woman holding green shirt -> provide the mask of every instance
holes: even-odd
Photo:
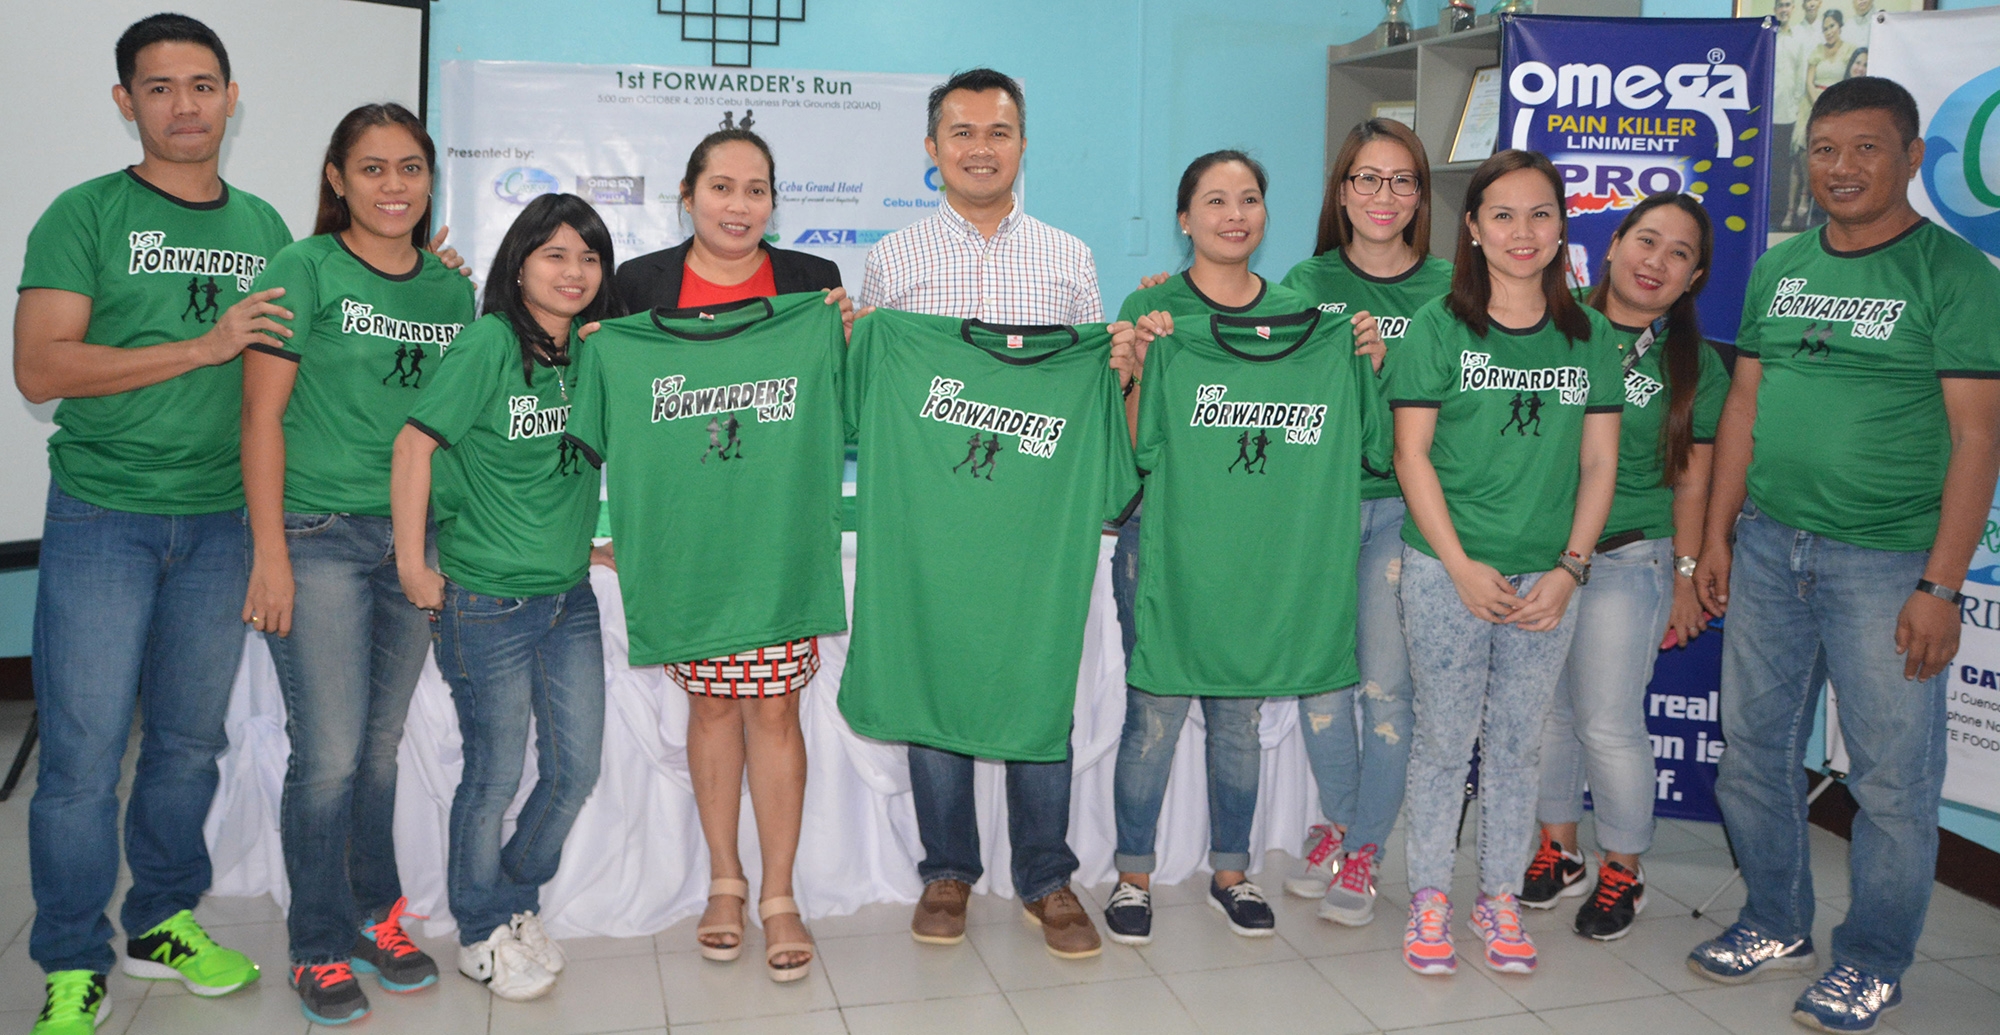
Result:
[[[409,704],[429,646],[429,621],[403,599],[395,576],[398,553],[390,530],[390,448],[414,401],[457,333],[474,315],[470,283],[426,250],[435,148],[419,119],[398,104],[355,108],[338,123],[325,157],[315,234],[272,257],[256,287],[285,289],[289,333],[245,351],[241,462],[254,552],[243,618],[266,636],[285,702],[290,749],[281,802],[281,841],[292,898],[287,918],[293,983],[309,1020],[338,1025],[364,1016],[370,1007],[352,972],[374,972],[385,990],[406,993],[435,983],[437,967],[401,930],[404,905],[392,839],[398,751]],[[422,538],[403,546],[422,554]]]
[[[533,1000],[551,990],[567,959],[540,923],[539,891],[558,869],[563,843],[598,777],[606,703],[598,605],[588,575],[601,481],[565,434],[572,384],[572,326],[624,315],[608,277],[614,261],[611,233],[586,201],[560,193],[530,201],[502,239],[484,293],[485,314],[457,340],[395,441],[392,490],[399,581],[409,603],[432,616],[437,659],[458,713],[465,766],[452,803],[447,875],[449,902],[459,928],[458,969],[502,999]],[[503,821],[521,781],[532,718],[538,779],[504,845]],[[436,514],[437,569],[421,559],[427,507]]]
[[[1528,861],[1542,726],[1574,631],[1575,591],[1589,579],[1590,557],[1611,507],[1617,464],[1623,374],[1605,317],[1577,303],[1564,285],[1566,244],[1563,183],[1548,158],[1508,149],[1483,162],[1470,179],[1450,293],[1418,311],[1390,370],[1390,405],[1395,408],[1395,465],[1408,507],[1399,587],[1410,657],[1415,713],[1406,797],[1409,886],[1413,894],[1404,940],[1406,964],[1421,974],[1450,974],[1456,966],[1449,897],[1465,777],[1476,743],[1480,748],[1479,896],[1469,917],[1492,970],[1531,973],[1538,959],[1522,924],[1517,892]]]
[[[1304,873],[1285,882],[1288,893],[1321,900],[1321,918],[1356,927],[1372,921],[1377,868],[1402,805],[1413,718],[1408,656],[1397,593],[1402,547],[1399,533],[1407,512],[1396,479],[1363,471],[1356,648],[1361,687],[1299,699],[1301,730],[1327,824],[1312,826],[1303,845]],[[1381,341],[1392,354],[1400,345],[1415,312],[1450,289],[1452,265],[1427,254],[1431,230],[1431,177],[1426,151],[1414,132],[1397,120],[1375,118],[1353,127],[1336,156],[1322,207],[1315,255],[1292,267],[1281,284],[1328,312],[1376,322]]]
[[[1638,859],[1652,841],[1655,767],[1644,716],[1644,697],[1663,636],[1684,645],[1706,626],[1691,577],[1702,540],[1714,435],[1730,381],[1720,358],[1702,335],[1695,306],[1712,256],[1713,229],[1702,203],[1685,193],[1659,193],[1646,197],[1623,220],[1607,248],[1604,278],[1589,292],[1588,304],[1606,315],[1622,357],[1625,395],[1615,499],[1594,557],[1592,583],[1578,591],[1576,633],[1543,730],[1538,813],[1542,839],[1519,892],[1522,904],[1542,909],[1589,890],[1576,836],[1587,772],[1602,856],[1595,889],[1577,912],[1575,933],[1606,941],[1624,936],[1647,899]]]

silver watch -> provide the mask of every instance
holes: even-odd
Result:
[[[1697,558],[1690,556],[1676,556],[1674,562],[1676,572],[1683,577],[1692,578],[1697,566]]]

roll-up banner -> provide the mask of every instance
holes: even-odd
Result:
[[[544,193],[569,191],[591,202],[612,231],[618,261],[679,244],[691,232],[679,202],[679,187],[692,148],[710,131],[732,128],[753,129],[774,153],[776,208],[765,238],[769,244],[815,253],[837,263],[850,294],[859,292],[866,249],[883,236],[937,210],[940,181],[924,150],[928,93],[943,76],[852,72],[479,61],[453,61],[443,66],[438,140],[443,222],[451,228],[450,238],[482,282],[502,236],[527,202]]]
[[[1698,306],[1704,330],[1711,339],[1734,342],[1750,269],[1766,245],[1771,93],[1776,36],[1764,19],[1703,19],[1518,16],[1506,20],[1503,30],[1502,146],[1543,152],[1559,169],[1566,185],[1571,275],[1582,286],[1601,278],[1605,247],[1624,214],[1647,194],[1683,190],[1702,197],[1715,227],[1714,261]]]

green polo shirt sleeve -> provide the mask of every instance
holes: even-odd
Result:
[[[1385,366],[1389,404],[1393,407],[1407,406],[1437,408],[1451,390],[1456,373],[1455,363],[1448,353],[1448,344],[1452,339],[1447,324],[1456,324],[1441,304],[1433,303],[1418,312],[1397,352],[1397,362]]]
[[[407,422],[430,436],[446,449],[462,441],[502,389],[501,378],[508,366],[504,350],[512,344],[512,336],[490,321],[479,321],[458,336],[452,347],[446,351],[435,373],[422,389]],[[518,374],[518,361],[511,368]]]
[[[1968,246],[1940,248],[1934,277],[1938,297],[1934,303],[1935,325],[1932,334],[1934,367],[1941,378],[1967,377],[1990,378],[2000,374],[2000,321],[1994,320],[1993,305],[2000,296],[2000,272],[1983,254]]]
[[[293,332],[290,338],[270,332],[260,332],[269,344],[252,344],[249,348],[296,362],[309,346],[319,310],[319,268],[314,259],[319,250],[310,246],[315,239],[308,238],[306,242],[294,243],[273,256],[252,287],[252,292],[282,287],[286,292],[276,303],[294,314],[290,321],[274,315],[269,319]]]
[[[99,247],[98,210],[84,191],[78,189],[65,192],[54,201],[38,220],[28,236],[20,289],[47,288],[67,291],[94,298],[98,295]]]

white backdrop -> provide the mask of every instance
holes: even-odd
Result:
[[[625,664],[624,618],[614,573],[594,566],[591,577],[602,611],[607,679],[607,725],[601,777],[567,841],[559,873],[543,892],[543,913],[557,936],[638,936],[653,933],[703,909],[709,870],[685,757],[686,697],[657,667],[634,671]],[[810,773],[794,887],[807,917],[847,914],[870,902],[914,902],[922,889],[914,870],[920,854],[903,746],[864,739],[851,732],[833,704],[848,646],[844,634],[819,639],[824,662],[802,705]],[[275,673],[260,637],[252,636],[237,680],[229,718],[230,750],[221,758],[222,782],[206,825],[214,867],[213,894],[288,896],[277,826],[279,796],[288,749]],[[396,831],[400,871],[412,911],[430,916],[425,933],[436,937],[454,929],[445,894],[448,816],[461,765],[460,740],[447,686],[427,661],[401,746]],[[1111,880],[1113,844],[1112,778],[1124,712],[1123,659],[1110,589],[1111,537],[1102,541],[1080,672],[1073,742],[1075,762],[1070,842],[1081,860],[1077,883],[1094,884]],[[1272,847],[1297,852],[1306,827],[1320,815],[1292,698],[1264,704],[1262,785],[1250,843],[1254,861]],[[1208,835],[1201,714],[1197,707],[1182,731],[1159,828],[1157,880],[1175,883],[1205,869]],[[977,766],[976,791],[986,875],[975,890],[1012,897],[1002,767],[985,761]],[[751,807],[746,793],[741,822],[741,854],[754,887],[760,872]],[[851,607],[854,536],[846,534],[845,567]],[[532,763],[513,809],[532,789]]]
[[[420,10],[354,0],[174,0],[92,0],[64,3],[6,3],[0,61],[17,100],[0,108],[0,138],[14,142],[8,189],[0,199],[0,279],[10,295],[19,282],[27,233],[55,196],[76,184],[137,162],[142,156],[135,129],[121,118],[110,95],[117,78],[112,48],[126,26],[166,8],[200,19],[217,32],[228,50],[241,99],[225,136],[221,173],[227,181],[272,203],[297,237],[311,232],[320,164],[331,131],[341,115],[359,104],[392,100],[417,110],[421,64]],[[47,476],[45,442],[53,431],[54,403],[32,407],[9,384],[0,405],[0,486],[0,541],[40,538]]]
[[[591,201],[612,231],[619,262],[681,242],[688,234],[677,197],[689,154],[702,137],[724,126],[748,126],[766,140],[775,156],[777,207],[766,238],[773,244],[815,253],[837,262],[849,291],[858,291],[866,249],[882,236],[936,210],[938,178],[924,151],[927,94],[943,76],[825,71],[454,61],[443,67],[439,142],[444,186],[443,210],[455,241],[482,280],[504,233],[527,200],[550,191],[576,193]]]

